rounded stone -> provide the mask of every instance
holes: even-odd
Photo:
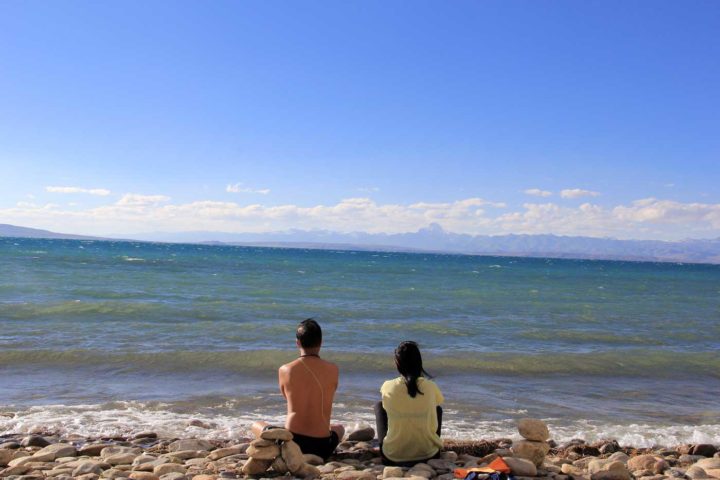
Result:
[[[589,469],[595,470],[594,471],[591,476],[591,480],[631,480],[632,478],[628,469],[623,462],[615,461],[609,461],[597,462],[590,462]],[[591,468],[595,465],[598,465],[598,468]]]
[[[243,474],[248,475],[258,475],[263,473],[267,471],[270,466],[271,461],[266,460],[262,460],[256,459],[251,457],[243,466],[242,469]]]
[[[162,476],[169,473],[179,473],[186,474],[186,468],[181,465],[173,463],[166,463],[160,465],[154,466],[153,473],[158,476]]]
[[[273,461],[271,465],[272,470],[277,473],[281,475],[285,475],[289,471],[285,462],[282,458],[283,457],[278,457],[273,460]]]
[[[88,460],[79,463],[77,467],[73,470],[72,475],[74,477],[90,473],[100,475],[103,471],[102,465],[97,462]]]
[[[386,466],[388,467],[384,467],[382,475],[383,479],[398,477],[403,477],[404,475],[403,469],[401,467],[393,466]]]
[[[142,472],[137,471],[130,473],[129,478],[132,480],[159,480],[158,476],[150,472]]]
[[[709,469],[720,469],[720,458],[703,458],[694,464],[702,468],[707,471]]]
[[[631,471],[636,472],[634,471],[648,470],[658,475],[668,468],[667,463],[661,458],[654,455],[647,454],[645,455],[640,455],[632,457],[627,461],[627,468]]]
[[[24,437],[21,442],[21,446],[26,447],[44,447],[50,445],[49,441],[43,437],[38,435],[29,435],[31,436]]]
[[[289,471],[294,474],[294,473],[299,471],[305,463],[303,454],[298,444],[293,441],[283,442],[281,449],[281,455],[286,464]]]
[[[693,455],[697,455],[705,457],[714,457],[712,456],[719,451],[714,445],[708,444],[699,444],[693,445],[690,449],[689,454]]]
[[[516,457],[527,459],[531,461],[538,467],[542,465],[545,458],[550,449],[548,444],[543,441],[538,441],[522,440],[514,443],[512,447],[512,450]]]
[[[371,427],[364,427],[366,428],[361,428],[354,431],[347,435],[346,441],[369,441],[373,440],[375,436],[375,430]]]
[[[511,470],[514,475],[521,476],[537,476],[537,469],[534,463],[529,460],[521,458],[511,457],[502,457],[505,462]]]
[[[211,460],[217,460],[229,456],[242,454],[246,452],[248,446],[246,444],[244,448],[240,446],[234,446],[223,448],[217,449],[210,453],[207,457]]]
[[[316,465],[316,466],[324,464],[324,460],[320,457],[316,455],[312,454],[303,454],[303,459],[305,463],[312,465]]]
[[[251,444],[248,448],[246,452],[250,457],[260,460],[267,460],[271,461],[275,459],[280,453],[280,448],[275,444],[259,447]]]
[[[523,438],[533,441],[545,441],[549,439],[550,435],[547,425],[539,419],[529,418],[524,418],[519,420],[518,425],[518,431]]]
[[[196,451],[200,450],[203,451],[209,451],[213,449],[213,445],[209,441],[200,439],[182,439],[171,443],[168,445],[168,449],[170,452],[191,450]]]
[[[302,467],[296,474],[300,477],[307,479],[316,478],[321,476],[321,472],[316,466],[305,463]]]
[[[265,440],[276,441],[287,441],[292,440],[293,434],[289,430],[282,428],[273,428],[271,429],[265,430],[261,433],[260,438]]]
[[[693,465],[686,470],[685,475],[693,480],[705,479],[709,477],[704,469],[695,465]]]

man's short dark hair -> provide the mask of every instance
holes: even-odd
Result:
[[[297,326],[296,337],[300,344],[304,348],[311,348],[320,347],[322,340],[322,331],[318,323],[314,319],[310,318],[303,321]]]

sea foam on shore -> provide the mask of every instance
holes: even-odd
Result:
[[[265,420],[275,424],[284,424],[284,415],[268,416],[266,410],[240,412],[236,405],[222,413],[188,411],[160,402],[123,402],[119,401],[98,405],[41,405],[15,410],[7,408],[0,412],[0,435],[33,434],[42,432],[65,436],[101,437],[131,436],[144,431],[153,431],[166,438],[179,438],[188,437],[217,440],[241,439],[249,435],[249,427],[254,421]],[[703,443],[720,443],[720,424],[683,425],[633,424],[611,424],[582,420],[570,422],[559,419],[546,419],[557,442],[566,442],[579,437],[591,442],[610,438],[617,439],[620,444],[643,448],[659,445],[673,445]],[[516,436],[514,419],[470,421],[459,411],[447,409],[443,424],[443,438],[465,440],[481,438],[512,438]],[[374,425],[374,417],[369,408],[365,411],[340,411],[335,420],[355,429],[360,425]],[[522,416],[523,412],[519,411],[514,417]]]

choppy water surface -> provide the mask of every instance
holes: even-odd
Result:
[[[420,342],[429,369],[447,396],[447,435],[465,437],[510,435],[514,418],[530,415],[548,419],[557,438],[612,436],[637,445],[720,440],[720,266],[392,253],[304,250],[117,242],[94,242],[0,238],[0,411],[13,412],[15,417],[0,417],[0,432],[29,431],[41,425],[78,433],[123,432],[152,428],[172,433],[211,436],[243,435],[253,418],[281,418],[284,406],[275,383],[277,366],[294,357],[294,329],[298,321],[313,316],[325,327],[324,355],[340,364],[342,375],[335,413],[339,420],[371,422],[371,404],[382,381],[395,375],[391,353],[399,341],[409,339]],[[187,427],[188,419],[203,419],[211,428]]]

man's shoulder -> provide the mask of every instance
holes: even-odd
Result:
[[[297,369],[304,368],[301,364],[303,359],[298,358],[279,367],[279,372],[290,372]],[[331,371],[338,372],[339,368],[336,364],[323,359],[319,357],[321,368]]]
[[[327,368],[331,368],[337,370],[339,370],[339,367],[334,363],[324,359],[320,359]]]

